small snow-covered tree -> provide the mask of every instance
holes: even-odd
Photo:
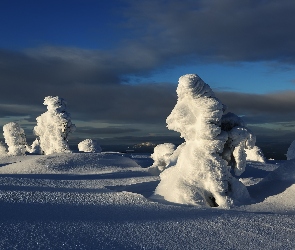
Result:
[[[32,154],[43,154],[43,152],[41,148],[39,139],[38,138],[34,140],[31,146],[28,151]]]
[[[172,165],[164,170],[160,175],[161,180],[154,193],[156,196],[160,196],[169,201],[179,203],[196,205],[206,203],[210,206],[230,207],[233,203],[246,200],[250,198],[247,190],[245,186],[231,175],[230,169],[234,168],[236,174],[241,174],[244,169],[244,162],[246,158],[245,149],[252,146],[255,140],[251,133],[237,116],[233,115],[224,116],[225,106],[217,99],[209,86],[197,75],[190,74],[180,77],[177,89],[178,100],[173,110],[166,120],[168,129],[179,132],[186,141],[177,148],[177,158]],[[170,161],[166,159],[165,162]]]
[[[54,153],[67,153],[71,152],[69,148],[68,142],[68,138],[69,134],[75,130],[75,126],[76,125],[72,124],[70,115],[66,109],[66,102],[64,99],[57,96],[46,96],[43,105],[47,105],[47,112],[43,113],[43,114],[36,118],[37,122],[37,126],[34,127],[34,133],[38,137],[40,144],[42,150],[46,155]]]
[[[17,122],[11,122],[9,123],[4,125],[3,128],[3,133],[5,140],[5,141],[8,146],[8,155],[25,155],[27,142],[26,141],[26,137],[24,131]]]
[[[295,159],[295,140],[294,140],[289,147],[287,151],[286,157],[287,155],[287,160]]]
[[[154,149],[154,153],[150,155],[154,162],[152,166],[149,168],[149,172],[154,174],[157,175],[158,175],[165,169],[169,166],[171,159],[171,157],[175,150],[175,145],[171,143],[163,143],[165,144],[161,144],[157,145]]]
[[[7,149],[5,145],[1,140],[0,143],[0,156],[8,155],[7,154]]]
[[[85,152],[100,153],[102,150],[100,146],[100,144],[99,146],[96,140],[88,139],[86,139],[82,141],[78,144],[78,148],[80,152]]]

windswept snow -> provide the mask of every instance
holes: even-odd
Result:
[[[159,177],[150,175],[147,169],[138,165],[136,161],[144,164],[145,159],[150,162],[149,155],[127,155],[116,153],[74,153],[68,154],[13,156],[0,158],[0,235],[0,249],[295,249],[295,197],[295,161],[269,162],[265,164],[258,162],[248,162],[248,166],[240,178],[247,187],[252,199],[248,205],[236,206],[229,210],[204,206],[198,207],[168,203],[163,200],[152,200],[150,196],[159,182]]]

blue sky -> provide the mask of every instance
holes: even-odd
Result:
[[[179,135],[166,129],[165,120],[174,106],[176,99],[175,90],[179,76],[188,73],[196,73],[212,87],[218,97],[228,106],[229,110],[244,116],[246,121],[258,137],[268,141],[272,138],[290,141],[295,135],[295,73],[295,35],[292,31],[295,18],[295,2],[290,0],[275,1],[195,0],[144,0],[140,1],[120,0],[90,0],[38,1],[2,0],[0,4],[0,80],[1,84],[0,97],[0,126],[9,121],[18,121],[26,130],[28,138],[33,138],[32,129],[36,122],[36,117],[47,110],[42,104],[46,95],[58,95],[68,100],[68,108],[78,128],[72,139],[76,142],[85,138],[96,138],[104,143],[136,143],[146,141],[158,143],[175,140]]]

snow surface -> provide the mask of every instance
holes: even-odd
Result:
[[[247,187],[252,199],[248,204],[234,207],[230,209],[214,208],[206,206],[192,206],[175,204],[162,200],[151,200],[151,196],[159,182],[159,177],[150,175],[147,168],[143,168],[137,164],[149,166],[151,159],[148,154],[132,155],[116,153],[74,153],[68,154],[13,156],[0,157],[0,249],[295,249],[295,160],[286,161],[248,162],[245,172],[241,174],[240,179]]]

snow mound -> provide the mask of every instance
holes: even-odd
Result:
[[[287,160],[290,160],[295,158],[295,141],[293,141],[289,147],[287,151],[286,157],[287,155]]]
[[[259,212],[266,212],[286,214],[295,214],[295,195],[294,197],[295,189],[295,160],[291,160],[289,161],[285,161],[278,164],[274,164],[278,167],[272,171],[264,178],[261,181],[254,185],[249,186],[248,190],[253,200],[251,205],[245,207],[244,209],[248,211]]]
[[[271,181],[275,180],[286,181],[295,181],[295,159],[287,161],[279,165],[281,166],[279,167],[270,173],[264,180],[265,181]]]
[[[15,162],[5,164],[5,159],[6,158],[2,159],[2,165],[5,165],[0,168],[0,174],[79,174],[94,174],[109,173],[121,171],[144,171],[138,164],[129,158],[121,156],[108,154],[98,153],[93,153],[89,154],[83,153],[73,153],[71,154],[59,154],[36,156],[32,156],[19,158],[15,158]]]

